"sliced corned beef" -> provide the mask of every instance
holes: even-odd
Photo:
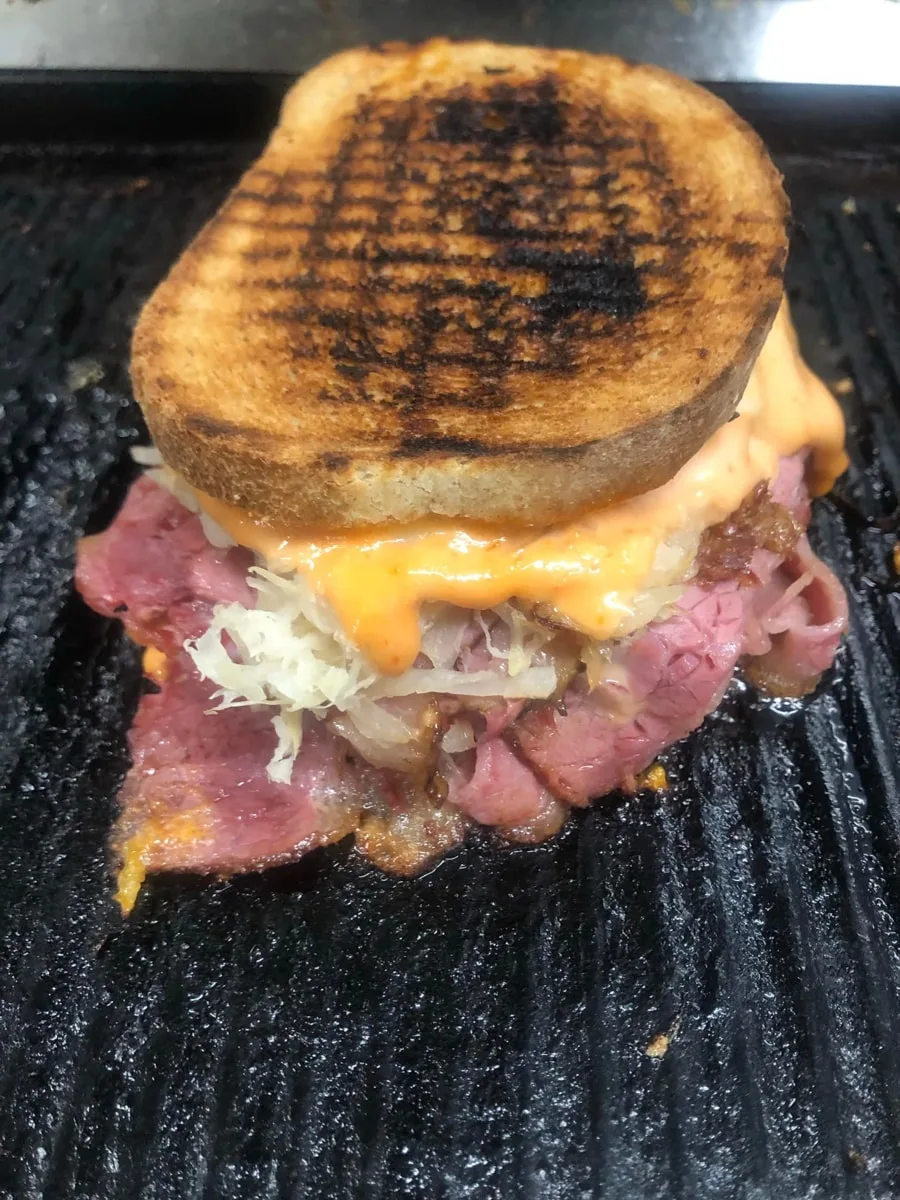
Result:
[[[522,716],[514,727],[520,751],[556,796],[581,806],[643,770],[660,751],[695,728],[720,701],[742,649],[744,606],[736,583],[689,589],[670,618],[652,623],[645,632],[613,650],[613,664],[618,670],[619,682],[589,691],[583,677],[566,692],[565,711],[544,703]]]
[[[549,793],[526,763],[520,760],[507,743],[499,736],[481,742],[472,753],[473,763],[465,764],[448,779],[450,801],[479,823],[513,828],[534,820],[547,808]]]
[[[357,842],[377,864],[398,874],[417,871],[464,836],[465,818],[450,806],[444,812],[422,788],[393,772],[374,769],[324,723],[310,717],[305,724],[303,744],[288,784],[272,783],[265,771],[276,741],[268,710],[240,706],[211,714],[213,686],[200,678],[186,653],[170,659],[168,673],[158,692],[143,697],[128,737],[133,761],[121,795],[122,811],[114,841],[121,852],[130,842],[145,869],[227,873],[260,868],[298,859],[303,853],[357,831]]]
[[[230,872],[291,860],[308,850],[344,835],[353,828],[359,808],[372,788],[374,774],[319,722],[311,720],[289,785],[270,782],[265,770],[276,740],[268,711],[241,706],[210,715],[212,686],[200,678],[186,653],[170,660],[169,671],[159,693],[143,696],[128,738],[134,761],[121,796],[123,811],[116,836],[120,844],[135,835],[143,840],[141,851],[148,869]]]
[[[848,623],[848,604],[843,587],[830,569],[814,552],[804,535],[786,560],[775,566],[764,586],[748,591],[745,597],[745,629],[744,652],[748,656],[747,673],[756,685],[776,695],[803,696],[815,687],[821,675],[831,664]]]
[[[94,610],[108,617],[120,617],[133,640],[169,653],[178,652],[186,639],[197,637],[207,629],[214,605],[233,601],[252,608],[256,594],[247,584],[247,573],[254,560],[251,553],[241,548],[218,549],[209,544],[200,521],[169,492],[145,475],[133,484],[122,508],[109,528],[101,534],[82,539],[78,547],[75,582],[80,593]]]
[[[204,631],[216,602],[255,603],[245,577],[252,560],[247,551],[215,549],[208,543],[199,520],[149,478],[139,479],[109,531],[81,543],[76,585],[97,612],[122,618],[132,638],[170,654],[169,674],[159,694],[144,697],[130,735],[134,763],[123,792],[117,844],[133,841],[146,868],[230,872],[284,862],[355,829],[361,850],[387,870],[414,871],[464,836],[467,817],[496,827],[512,841],[538,841],[558,830],[567,810],[633,779],[660,751],[695,728],[719,702],[741,657],[755,682],[775,693],[798,695],[808,691],[831,662],[847,621],[846,598],[838,581],[798,532],[809,517],[803,455],[784,460],[769,493],[755,492],[732,521],[733,545],[727,521],[706,539],[709,580],[690,586],[670,613],[631,638],[608,645],[592,691],[584,671],[574,676],[560,699],[535,704],[444,696],[437,699],[440,722],[462,717],[474,730],[475,749],[438,758],[439,777],[428,779],[414,753],[410,774],[373,767],[326,723],[309,718],[289,785],[272,783],[265,772],[275,741],[269,709],[235,708],[210,715],[212,686],[201,679],[180,646]],[[460,642],[459,670],[483,669],[491,663],[481,626],[473,620]],[[427,737],[428,765],[434,768],[434,746]],[[723,563],[733,566],[734,577],[721,578]]]

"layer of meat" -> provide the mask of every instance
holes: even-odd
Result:
[[[173,870],[227,874],[292,862],[308,851],[355,832],[358,845],[375,864],[394,874],[413,874],[463,838],[466,822],[461,812],[449,805],[436,806],[417,780],[369,765],[325,724],[309,717],[289,785],[271,782],[265,769],[275,741],[269,713],[261,708],[235,707],[211,714],[213,686],[199,677],[189,657],[182,651],[171,659],[159,691],[144,696],[129,735],[133,764],[121,792],[121,812],[114,838],[114,850],[124,869],[120,875],[120,901],[129,909],[146,871]]]
[[[147,477],[137,481],[111,529],[80,546],[76,582],[85,599],[99,612],[122,618],[132,638],[172,656],[160,693],[144,697],[130,736],[134,763],[123,791],[116,846],[150,870],[181,869],[229,873],[293,859],[310,849],[355,831],[358,848],[385,869],[407,873],[420,868],[463,836],[468,819],[495,827],[512,841],[536,842],[558,830],[569,809],[633,780],[666,747],[693,730],[719,702],[740,659],[753,682],[778,695],[808,692],[831,662],[847,620],[846,596],[832,573],[814,554],[803,532],[810,512],[801,456],[786,460],[770,489],[757,489],[730,520],[706,532],[701,548],[698,578],[669,613],[629,639],[604,647],[552,702],[476,704],[452,697],[422,701],[430,723],[470,722],[476,748],[453,755],[429,753],[428,771],[396,772],[372,766],[331,727],[310,718],[289,785],[274,784],[265,773],[275,740],[268,709],[235,708],[211,715],[211,690],[179,647],[202,632],[219,600],[253,605],[254,594],[246,582],[249,555],[208,545],[198,518]],[[458,669],[483,666],[481,626],[468,635]]]
[[[249,607],[255,603],[255,594],[247,582],[247,573],[254,560],[250,552],[240,548],[218,549],[209,544],[199,519],[148,476],[140,476],[130,488],[125,503],[110,527],[104,533],[81,540],[76,561],[76,587],[94,610],[105,616],[121,618],[130,637],[142,646],[153,646],[166,653],[178,653],[185,640],[196,638],[207,629],[215,603],[236,602]]]

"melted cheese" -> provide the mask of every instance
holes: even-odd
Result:
[[[204,811],[198,809],[167,815],[149,817],[124,842],[121,849],[121,865],[116,877],[116,889],[115,898],[124,916],[128,916],[133,908],[148,871],[153,866],[156,853],[160,848],[176,843],[192,846],[208,834],[208,822]]]
[[[808,481],[815,494],[826,491],[846,466],[843,419],[835,399],[801,360],[787,309],[783,306],[756,366],[735,419],[720,428],[667,485],[544,531],[506,533],[459,521],[435,520],[414,525],[321,536],[277,526],[198,493],[203,508],[235,541],[258,552],[276,571],[299,570],[333,606],[348,636],[382,673],[395,674],[410,668],[419,650],[419,610],[424,601],[443,601],[474,610],[492,607],[513,597],[551,605],[595,639],[624,635],[647,621],[636,610],[636,597],[648,584],[659,548],[685,530],[698,533],[732,513],[759,482],[775,477],[779,459],[808,447],[812,452]]]
[[[169,667],[167,656],[159,649],[151,646],[145,649],[142,656],[142,668],[145,675],[157,683],[162,684],[167,679]]]
[[[665,790],[669,785],[667,773],[664,766],[657,761],[636,778],[636,789],[647,789],[655,791]]]

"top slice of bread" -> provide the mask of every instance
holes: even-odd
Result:
[[[665,483],[734,410],[781,299],[788,207],[779,176],[756,135],[724,103],[702,89],[660,69],[584,53],[442,41],[347,51],[326,61],[291,89],[269,145],[149,300],[136,329],[132,356],[135,391],[163,457],[198,488],[267,519],[339,529],[437,515],[506,524],[543,524]]]

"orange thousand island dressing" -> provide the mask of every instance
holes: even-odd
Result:
[[[699,532],[731,514],[760,481],[775,477],[780,459],[808,447],[812,451],[808,477],[814,495],[827,491],[846,466],[843,418],[837,401],[801,359],[787,308],[783,305],[757,362],[735,419],[721,427],[669,482],[649,493],[588,513],[544,531],[504,532],[457,520],[435,519],[409,525],[318,535],[274,524],[198,492],[203,508],[235,541],[259,553],[275,570],[296,569],[332,604],[348,636],[382,673],[395,674],[410,668],[420,648],[419,611],[424,601],[442,601],[473,609],[490,607],[512,598],[549,604],[595,639],[622,636],[645,622],[635,610],[635,600],[652,569],[657,550],[671,536],[687,529]]]

